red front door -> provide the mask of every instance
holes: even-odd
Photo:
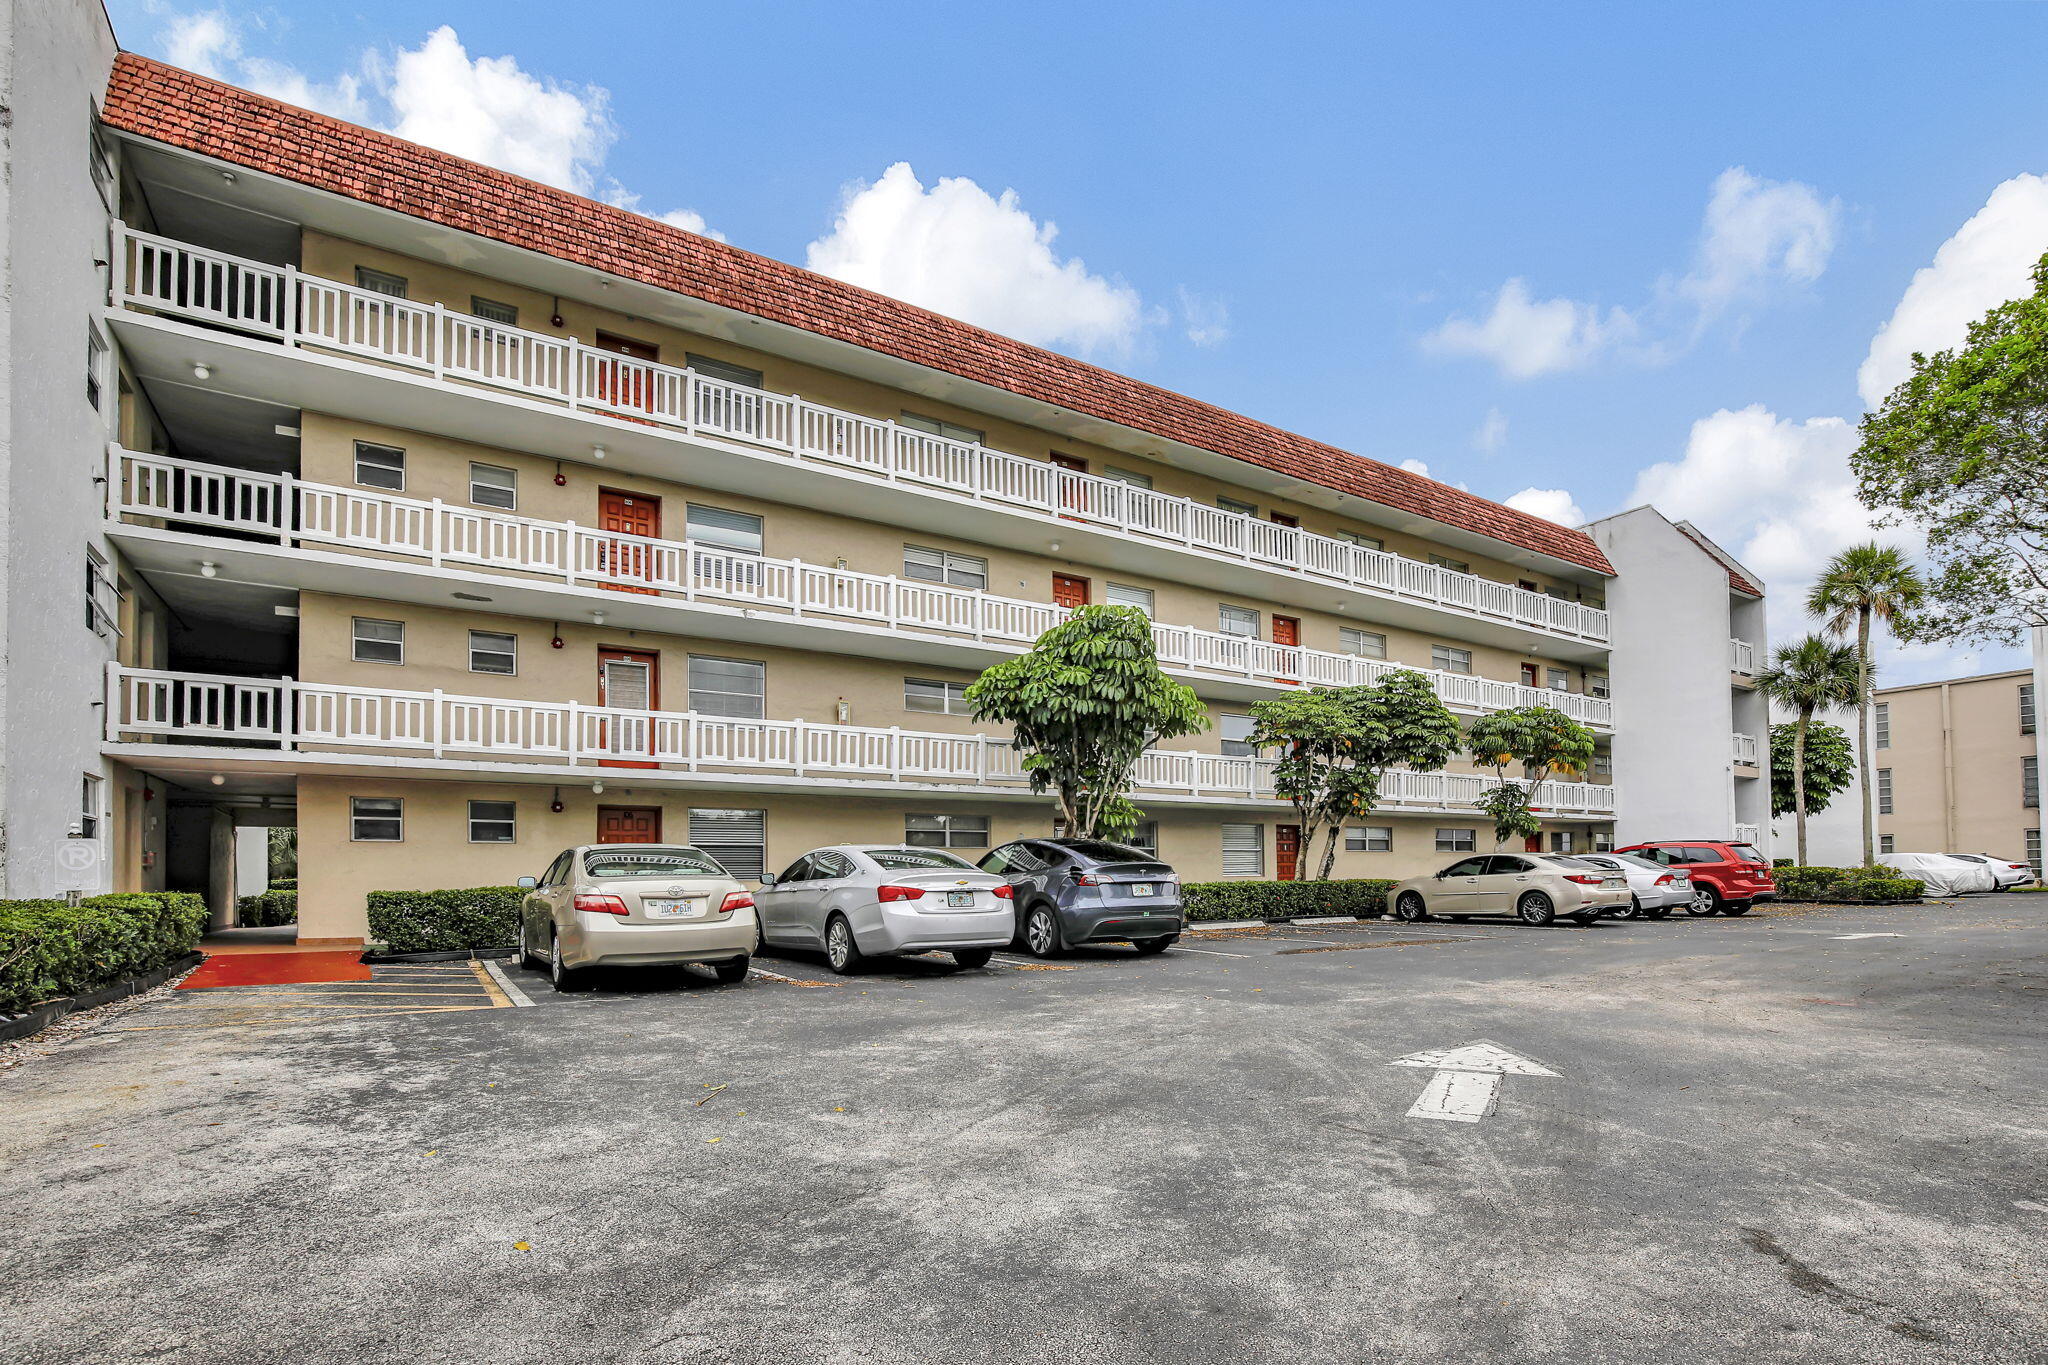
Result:
[[[595,348],[621,356],[623,361],[597,361],[596,366],[596,398],[615,406],[652,412],[655,408],[654,376],[640,365],[626,362],[639,361],[652,363],[658,361],[658,345],[598,331],[594,342]]]
[[[1059,501],[1062,508],[1078,511],[1086,509],[1090,498],[1090,486],[1080,481],[1061,479]],[[1052,452],[1050,462],[1059,469],[1084,474],[1088,472],[1088,462],[1084,459]]]
[[[1299,527],[1299,519],[1295,516],[1278,512],[1272,512],[1269,517],[1270,521],[1281,526],[1292,527]]]
[[[599,651],[598,705],[637,712],[658,710],[658,656],[652,652],[606,648]],[[600,725],[600,741],[610,753],[652,755],[652,723],[639,717],[606,718]],[[648,768],[656,766],[655,762],[620,759],[601,759],[604,766]]]
[[[1520,666],[1521,681],[1524,686],[1535,687],[1539,685],[1539,672],[1537,664],[1525,663]]]
[[[1301,826],[1292,824],[1276,825],[1275,837],[1276,873],[1279,880],[1294,880],[1298,878],[1301,846]]]
[[[661,841],[661,810],[656,807],[633,807],[599,806],[597,813],[597,842],[601,844],[624,843],[657,843]]]
[[[1270,617],[1271,641],[1274,645],[1295,648],[1299,648],[1299,620],[1295,618],[1275,614]],[[1284,677],[1281,681],[1292,684],[1298,680]]]
[[[598,521],[600,531],[617,535],[656,538],[660,535],[661,499],[643,494],[601,488]],[[650,547],[632,540],[605,541],[600,547],[600,565],[607,572],[620,578],[652,580],[655,568]],[[616,591],[653,594],[654,588],[609,583],[602,586]]]
[[[1089,579],[1063,574],[1054,574],[1052,591],[1055,604],[1063,608],[1072,609],[1087,605],[1089,598]]]

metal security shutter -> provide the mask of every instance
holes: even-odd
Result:
[[[765,810],[717,809],[690,809],[688,823],[689,843],[715,858],[736,878],[758,881],[765,869]]]
[[[1245,876],[1254,877],[1263,875],[1263,826],[1256,824],[1221,824],[1222,856],[1222,871],[1224,876]]]

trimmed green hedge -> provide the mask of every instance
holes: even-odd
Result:
[[[194,950],[209,918],[203,897],[187,893],[128,893],[88,897],[75,907],[56,900],[0,900],[0,1011],[19,1013],[50,999],[77,994],[157,969]]]
[[[239,897],[237,905],[237,924],[243,927],[259,927],[289,925],[297,922],[296,889],[273,889],[254,895]]]
[[[270,879],[266,889],[270,891],[294,891],[298,890],[296,878]]]
[[[1182,885],[1182,899],[1188,921],[1266,919],[1321,916],[1377,916],[1385,913],[1387,892],[1397,883],[1382,879],[1337,879],[1333,880],[1196,882]]]
[[[514,948],[518,941],[518,909],[526,892],[515,885],[419,891],[371,891],[367,897],[368,919],[372,937],[385,943],[391,952],[423,952]]]
[[[1890,869],[1782,866],[1774,868],[1773,876],[1782,900],[1821,903],[1868,904],[1914,903],[1922,899],[1926,886],[1919,880],[1899,877]]]

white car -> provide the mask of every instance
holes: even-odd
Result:
[[[1999,890],[2028,883],[2036,879],[2030,864],[1981,854],[1949,854],[1954,859],[1985,865],[1992,872]]]
[[[1880,853],[1875,860],[1881,865],[1895,870],[1905,877],[1923,881],[1926,895],[1936,897],[1956,896],[1994,891],[1998,886],[1988,866],[1935,853]]]
[[[1683,866],[1668,867],[1631,854],[1587,853],[1574,856],[1600,867],[1620,871],[1626,875],[1631,896],[1630,905],[1610,911],[1609,917],[1618,920],[1638,918],[1663,919],[1676,909],[1690,905],[1694,894],[1689,874]]]

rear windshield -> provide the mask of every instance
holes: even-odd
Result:
[[[1727,846],[1732,859],[1736,861],[1751,861],[1760,863],[1764,861],[1760,853],[1751,845],[1738,843]]]
[[[1564,855],[1541,855],[1543,861],[1553,865],[1577,868],[1599,868],[1603,870],[1614,870],[1606,867],[1601,864],[1582,858]]]
[[[594,878],[670,877],[684,876],[726,876],[730,875],[717,861],[699,850],[687,847],[653,848],[639,847],[615,851],[587,852],[584,856],[585,875]]]
[[[1135,848],[1100,840],[1076,840],[1055,845],[1078,857],[1095,862],[1155,862],[1154,857]]]
[[[888,871],[952,870],[981,871],[972,865],[947,852],[927,849],[870,849],[865,851],[867,856],[881,868]]]

